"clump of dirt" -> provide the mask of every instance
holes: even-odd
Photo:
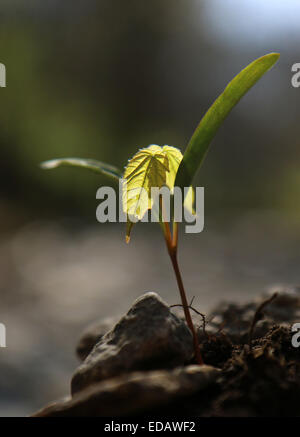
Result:
[[[288,417],[300,415],[300,348],[294,348],[291,344],[291,330],[284,326],[274,325],[267,334],[253,342],[251,349],[248,344],[233,345],[227,336],[221,333],[212,336],[201,345],[205,363],[221,368],[221,374],[216,384],[210,386],[199,394],[169,405],[165,410],[152,411],[151,414],[169,414],[181,416],[216,417],[266,417],[275,416]]]
[[[189,411],[205,416],[292,416],[300,414],[300,347],[292,346],[292,324],[297,322],[300,307],[299,288],[296,292],[270,295],[263,298],[258,302],[248,303],[244,305],[222,304],[212,313],[211,318],[215,316],[211,323],[207,323],[205,331],[199,331],[204,362],[222,369],[220,378],[214,387],[209,387],[206,393],[206,402],[194,399],[186,405],[185,414]]]
[[[298,415],[300,411],[299,405],[300,385],[300,350],[291,346],[291,331],[285,327],[274,326],[265,336],[255,342],[258,344],[253,347],[242,346],[234,348],[232,355],[223,366],[220,382],[220,393],[212,402],[210,409],[211,415],[228,415],[283,416]]]
[[[95,416],[137,416],[141,415],[214,417],[219,416],[300,416],[300,347],[292,343],[292,325],[300,321],[300,288],[289,290],[278,290],[246,304],[222,303],[206,317],[190,304],[195,318],[195,325],[201,321],[198,331],[200,348],[206,366],[194,366],[191,336],[183,318],[176,316],[168,305],[156,293],[147,293],[136,300],[127,314],[116,324],[109,322],[109,326],[98,323],[90,327],[80,339],[77,351],[82,363],[72,377],[72,395],[37,412],[34,416],[43,417],[66,416],[70,417]]]
[[[220,333],[216,335],[209,335],[208,338],[203,341],[201,345],[201,349],[204,360],[206,364],[212,365],[218,368],[222,368],[225,364],[232,356],[233,350],[234,350],[234,346],[228,336],[223,333]]]

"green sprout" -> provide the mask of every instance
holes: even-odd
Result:
[[[126,192],[129,200],[123,203],[123,210],[127,214],[126,235],[126,241],[129,242],[131,230],[135,222],[142,219],[146,212],[153,207],[153,201],[150,194],[152,186],[159,188],[167,186],[172,194],[174,187],[178,187],[182,190],[186,187],[190,187],[183,201],[185,207],[192,212],[193,208],[193,190],[191,186],[194,176],[204,160],[210,144],[218,129],[231,110],[247,92],[278,60],[280,55],[276,53],[270,53],[255,60],[239,73],[227,86],[223,92],[215,101],[205,114],[193,134],[188,144],[184,155],[176,148],[169,146],[161,146],[152,145],[138,151],[128,163],[124,173],[114,166],[96,160],[72,158],[50,160],[42,163],[41,168],[50,169],[62,166],[72,166],[86,168],[96,172],[104,174],[116,180],[126,180]],[[195,359],[199,365],[203,364],[197,333],[193,323],[178,263],[177,249],[178,245],[178,224],[174,218],[174,210],[171,214],[170,221],[164,218],[164,206],[161,198],[158,221],[162,228],[167,248],[175,274],[179,290],[186,321],[193,337]],[[136,220],[130,220],[133,216]]]

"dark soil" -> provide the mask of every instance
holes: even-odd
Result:
[[[293,347],[291,342],[292,336],[291,325],[296,322],[295,318],[299,313],[299,298],[292,295],[281,295],[272,297],[265,297],[259,304],[251,303],[244,305],[222,304],[215,312],[217,322],[207,323],[206,332],[199,328],[199,334],[204,362],[220,368],[222,372],[218,382],[201,393],[201,399],[197,396],[188,399],[178,405],[172,405],[168,410],[174,414],[210,416],[300,416],[300,347]]]
[[[139,373],[138,379],[130,380],[131,373],[122,372],[123,360],[121,364],[121,375],[110,374],[102,385],[103,376],[101,372],[106,364],[105,358],[98,367],[92,359],[93,368],[89,376],[93,378],[94,385],[81,390],[72,398],[53,405],[35,414],[40,417],[101,415],[107,410],[114,416],[120,414],[124,415],[171,416],[224,417],[254,416],[258,417],[283,416],[300,416],[300,347],[292,346],[292,325],[300,321],[300,288],[290,290],[282,290],[278,293],[262,296],[258,301],[244,304],[222,303],[208,316],[204,316],[194,307],[190,306],[198,331],[199,341],[204,362],[215,375],[210,384],[198,386],[196,380],[182,379],[178,375],[170,381],[172,369],[165,372],[163,377],[150,380],[146,372]],[[147,293],[136,301],[128,314],[139,308],[139,313],[142,318],[148,313],[145,327],[137,334],[132,324],[140,321],[128,316],[122,319],[104,340],[104,344],[111,340],[116,331],[127,339],[126,347],[132,341],[146,341],[145,332],[156,323],[159,330],[163,319],[170,321],[170,309],[156,294]],[[101,337],[110,327],[100,325],[93,328],[90,334],[84,334],[77,349],[82,360],[87,354],[98,359],[102,354],[97,355]],[[165,363],[153,363],[149,349],[152,343],[148,341],[146,351],[152,364],[149,374],[153,374],[152,369],[166,369]],[[171,336],[167,337],[162,349],[167,350],[170,357],[173,350],[168,347],[172,340]],[[167,319],[155,318],[158,310],[168,315]],[[182,360],[191,359],[192,350],[187,354],[180,355]],[[166,398],[169,386],[177,388]],[[176,326],[187,328],[176,318]],[[183,367],[194,363],[184,362],[182,369],[194,366]],[[103,407],[103,400],[109,405],[108,409]],[[141,342],[138,351],[144,354]],[[111,361],[105,371],[111,371]],[[139,356],[134,347],[135,360]],[[125,359],[129,360],[125,347]],[[133,331],[134,335],[130,337],[129,332]],[[77,371],[76,375],[83,376]]]

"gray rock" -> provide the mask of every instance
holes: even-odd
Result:
[[[92,350],[96,343],[109,331],[113,328],[116,323],[117,323],[118,319],[110,317],[103,320],[97,321],[89,325],[83,332],[77,344],[76,349],[76,353],[79,359],[82,361],[87,357]]]
[[[103,336],[75,373],[72,379],[71,385],[72,395],[92,384],[98,383],[99,381],[136,370],[149,370],[175,367],[190,362],[193,356],[193,346],[191,333],[185,323],[171,312],[168,305],[155,293],[147,293],[136,300],[127,314],[116,324],[114,328]]]
[[[145,372],[135,372],[106,380],[91,386],[80,392],[72,398],[54,403],[34,414],[33,417],[68,417],[109,416],[111,417],[137,414],[161,407],[174,402],[182,398],[187,399],[187,397],[199,393],[199,399],[201,399],[201,391],[216,381],[220,371],[214,367],[203,365],[204,366],[192,365],[184,368],[178,368],[172,371],[160,370]]]

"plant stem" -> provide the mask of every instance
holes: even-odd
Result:
[[[172,264],[175,274],[178,286],[180,293],[182,304],[184,311],[186,321],[189,328],[192,334],[194,347],[195,357],[198,364],[202,366],[203,361],[200,349],[197,333],[194,326],[191,316],[188,304],[184,287],[178,263],[177,254],[178,228],[178,224],[174,222],[173,233],[173,240],[172,238],[169,223],[164,221],[165,232],[164,233],[169,255],[171,259]]]
[[[174,249],[175,247],[175,249],[177,253],[178,239],[178,224],[177,222],[173,222],[173,237],[172,244]]]

